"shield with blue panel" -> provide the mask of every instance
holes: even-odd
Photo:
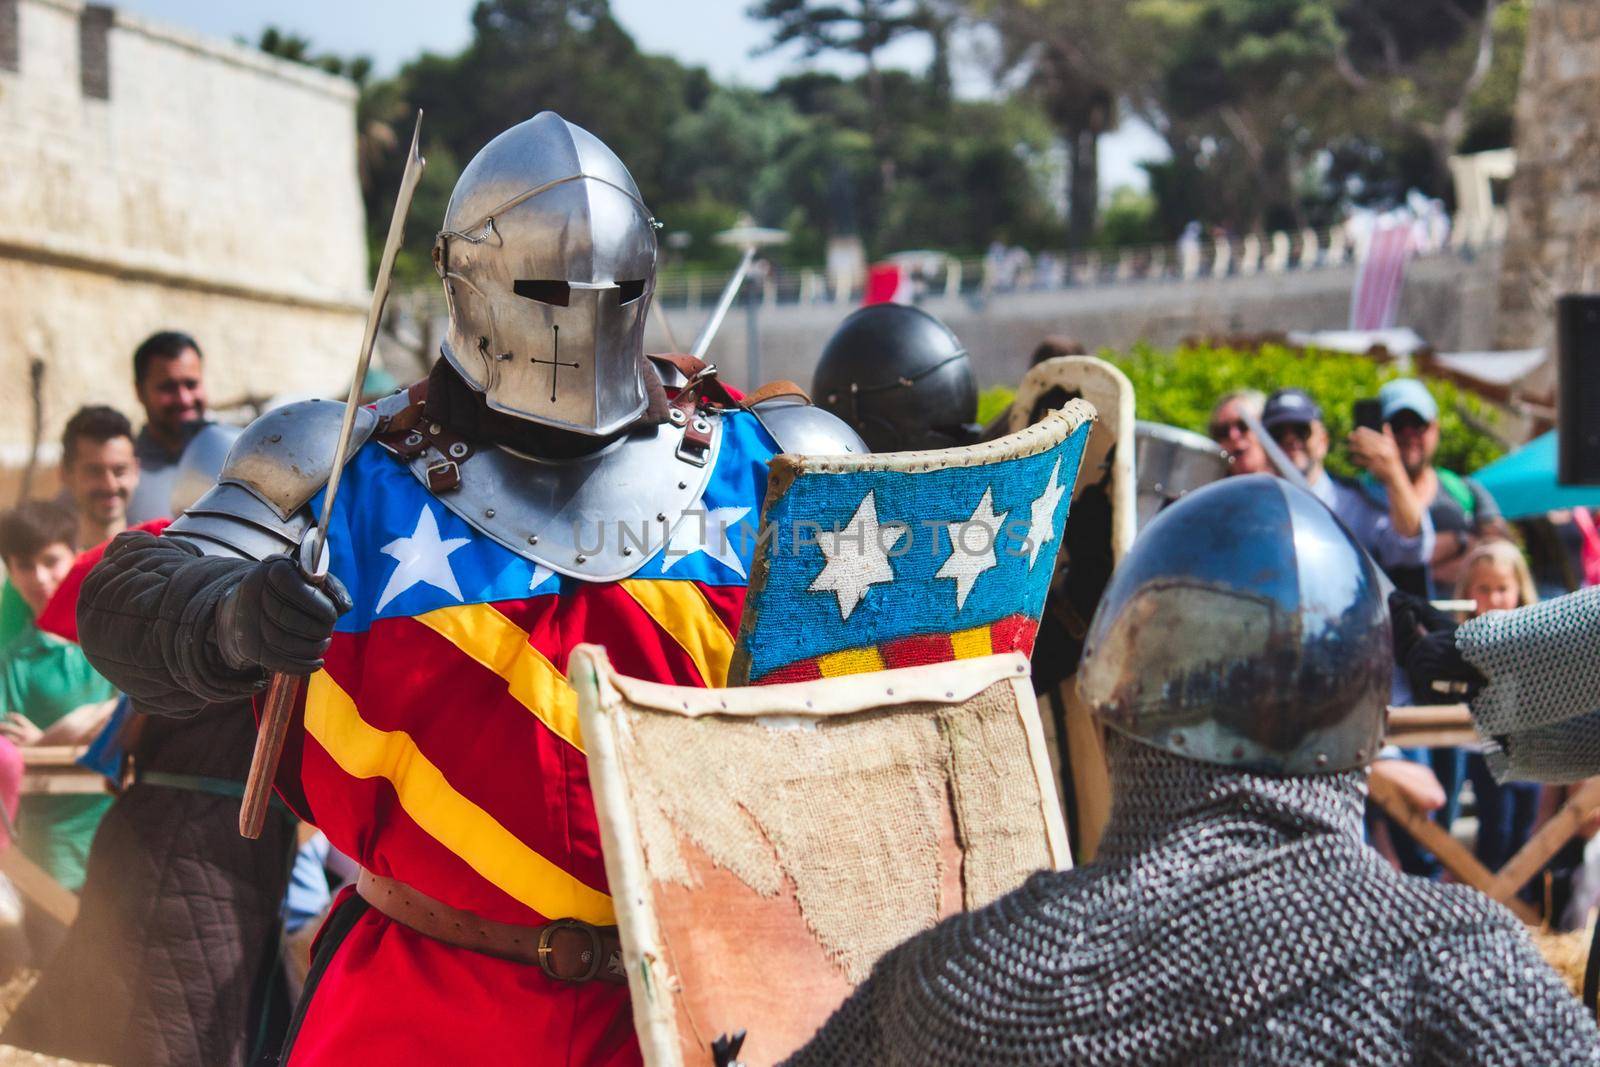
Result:
[[[730,684],[775,684],[931,664],[1016,651],[1031,654],[1096,409],[1085,400],[1073,400],[1032,425],[996,440],[955,449],[856,456],[779,456],[773,460],[744,611],[730,673]]]

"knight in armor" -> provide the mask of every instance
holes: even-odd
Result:
[[[1600,1033],[1507,910],[1471,888],[1404,877],[1362,842],[1365,768],[1382,742],[1391,665],[1390,618],[1374,564],[1315,497],[1261,474],[1229,479],[1193,492],[1156,517],[1115,572],[1091,626],[1079,680],[1081,694],[1106,726],[1113,799],[1112,818],[1093,863],[1075,870],[1035,874],[1022,888],[980,911],[958,915],[889,952],[812,1041],[789,1061],[795,1065],[1063,1063],[1126,1064],[1600,1064]]]
[[[669,393],[641,352],[657,259],[655,225],[623,163],[594,136],[547,111],[498,135],[463,170],[433,250],[451,318],[441,357],[428,378],[360,413],[329,524],[330,578],[314,585],[289,557],[320,515],[343,406],[311,400],[261,417],[236,442],[218,484],[160,537],[124,534],[87,580],[78,616],[85,650],[105,674],[142,704],[169,716],[206,715],[214,705],[262,692],[273,670],[307,675],[276,782],[281,800],[363,868],[324,926],[284,1056],[288,1064],[549,1062],[621,1065],[639,1060],[572,691],[562,674],[577,643],[600,642],[627,674],[677,684],[723,685],[746,583],[769,457],[780,451],[862,451],[849,427],[792,397],[747,404],[694,360],[671,361],[685,383]]]
[[[976,425],[978,392],[968,353],[952,331],[931,314],[910,305],[883,303],[860,308],[845,319],[825,345],[814,373],[812,395],[819,406],[843,419],[877,452],[946,448],[973,444],[982,430]]]

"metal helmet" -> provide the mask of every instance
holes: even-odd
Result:
[[[233,444],[244,433],[241,427],[210,422],[190,439],[177,465],[170,495],[170,513],[174,516],[181,515],[216,484]]]
[[[1226,477],[1229,471],[1227,455],[1216,442],[1205,436],[1160,423],[1138,421],[1135,428],[1138,526],[1141,530],[1162,510],[1191,491]]]
[[[1115,571],[1090,626],[1078,679],[1080,696],[1109,726],[1140,742],[1201,761],[1278,774],[1301,775],[1354,769],[1373,759],[1382,741],[1392,666],[1389,615],[1376,566],[1329,510],[1309,493],[1266,474],[1228,478],[1190,493],[1156,516]]]
[[[495,411],[580,434],[607,435],[631,423],[645,408],[643,330],[654,287],[657,246],[654,222],[626,168],[611,150],[593,135],[548,110],[501,133],[472,159],[457,182],[432,253],[443,282],[451,321],[442,354]]]
[[[943,448],[973,443],[977,438],[977,388],[967,352],[955,335],[939,320],[918,308],[897,304],[874,304],[857,310],[845,319],[825,345],[813,378],[813,402],[849,423],[875,452]]]

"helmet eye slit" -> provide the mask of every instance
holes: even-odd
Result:
[[[645,287],[645,279],[618,282],[619,294],[619,305],[627,305],[639,299],[643,294]]]
[[[518,296],[555,306],[567,307],[570,303],[570,286],[566,281],[552,280],[538,280],[520,279],[513,282],[513,292]]]

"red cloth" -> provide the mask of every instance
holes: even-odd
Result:
[[[7,817],[6,825],[14,826],[18,815],[22,782],[25,770],[24,759],[19,747],[8,740],[0,739],[0,803],[4,808]],[[0,825],[0,851],[12,845],[11,835]]]
[[[78,556],[73,566],[36,621],[41,630],[77,643],[76,611],[79,594],[87,574],[101,559],[108,545],[107,541],[85,551]],[[162,518],[149,521],[129,528],[158,535],[171,523],[170,519]]]
[[[883,303],[912,303],[912,289],[910,272],[900,265],[892,263],[879,263],[869,267],[866,281],[863,305]]]
[[[1600,534],[1588,509],[1580,507],[1573,509],[1573,519],[1582,534],[1581,559],[1584,572],[1584,586],[1600,585]]]
[[[289,1058],[289,1067],[325,1064],[403,1064],[459,1066],[481,1064],[570,1064],[597,1067],[631,1067],[641,1062],[626,988],[598,981],[577,985],[555,982],[534,967],[448,947],[396,923],[375,911],[368,911],[346,935],[321,976]]]

